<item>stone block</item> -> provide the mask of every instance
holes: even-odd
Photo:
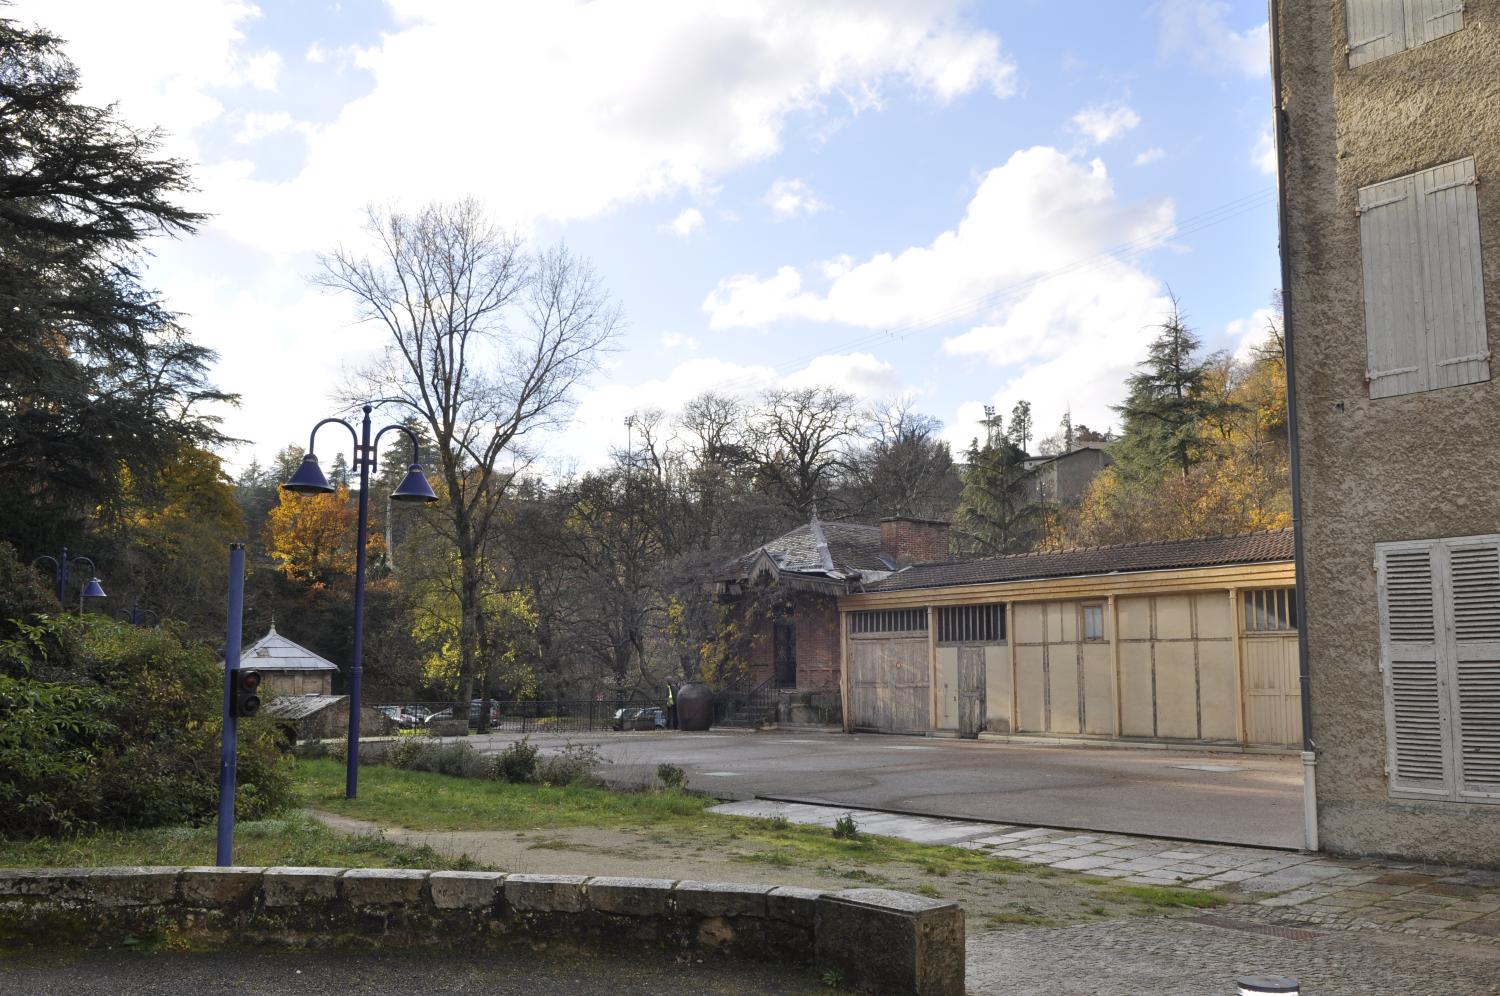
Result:
[[[814,926],[817,900],[826,893],[819,890],[789,886],[782,886],[772,889],[767,895],[767,915],[771,919],[809,928]]]
[[[596,877],[588,880],[586,887],[589,905],[594,911],[634,916],[658,916],[668,914],[672,909],[672,890],[675,883],[671,880],[624,877]]]
[[[684,881],[677,884],[673,896],[677,913],[709,917],[748,916],[764,917],[766,913],[766,897],[772,887],[740,883],[717,883]]]
[[[254,867],[231,867],[200,866],[183,868],[179,877],[180,894],[185,906],[202,908],[234,906],[244,906],[252,903],[261,885],[264,868]]]
[[[325,902],[337,899],[339,894],[339,879],[345,870],[339,868],[293,867],[268,867],[263,874],[262,885],[265,905],[272,908],[297,906],[309,902]]]
[[[103,906],[159,905],[173,902],[176,898],[178,867],[123,867],[38,869],[17,869],[0,871],[0,896],[31,896],[62,900],[83,901]]]
[[[964,993],[965,949],[963,914],[958,904],[882,889],[858,889],[823,895],[817,902],[815,926],[815,965],[821,969],[837,969],[852,988],[916,996],[960,996]]]
[[[431,873],[428,879],[429,890],[434,907],[440,910],[466,910],[481,912],[495,909],[502,897],[505,878],[504,874],[496,872],[441,871]]]
[[[507,875],[504,884],[504,895],[506,903],[516,912],[565,913],[578,913],[587,909],[584,887],[587,877],[583,876],[551,875],[522,875]]]
[[[429,873],[425,871],[405,869],[360,869],[349,869],[342,877],[342,897],[354,907],[420,906],[423,898],[423,889]]]

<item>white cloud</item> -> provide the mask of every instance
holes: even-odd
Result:
[[[277,82],[283,60],[279,53],[272,51],[265,51],[246,60],[244,73],[246,81],[257,89],[272,91],[277,90]]]
[[[1162,0],[1156,8],[1160,21],[1160,44],[1163,55],[1169,57],[1183,56],[1198,69],[1213,73],[1234,72],[1253,77],[1269,74],[1269,31],[1266,23],[1240,30],[1229,27],[1228,20],[1230,5],[1219,0]]]
[[[702,228],[704,223],[704,217],[700,210],[693,208],[686,208],[677,215],[673,220],[657,227],[660,231],[672,233],[680,237],[687,237]]]
[[[763,198],[778,218],[787,219],[815,214],[827,208],[827,204],[820,200],[806,182],[800,179],[777,179]]]
[[[695,337],[680,333],[665,333],[660,338],[660,343],[664,349],[673,350],[681,348],[690,352],[697,351],[698,343]]]
[[[234,142],[242,144],[253,143],[269,135],[291,128],[293,123],[291,115],[285,112],[249,112],[243,115],[242,124],[234,136]]]
[[[1071,120],[1072,127],[1098,145],[1105,144],[1133,129],[1141,123],[1139,115],[1129,106],[1119,102],[1111,104],[1095,105],[1084,109],[1075,114]]]
[[[984,177],[958,226],[939,235],[929,244],[874,256],[856,265],[847,260],[821,264],[819,282],[827,285],[823,292],[805,287],[803,273],[792,265],[781,266],[772,276],[738,275],[723,279],[703,302],[713,328],[762,327],[784,319],[826,321],[875,328],[929,320],[934,316],[962,317],[963,309],[1008,311],[1038,292],[1044,278],[1124,242],[1137,242],[1141,248],[1163,241],[1170,233],[1174,207],[1166,200],[1127,206],[1119,204],[1103,162],[1084,163],[1048,146],[1020,151]],[[1091,280],[1103,266],[1093,265],[1082,272]],[[1107,294],[1111,285],[1101,281],[1100,290]]]
[[[1268,124],[1263,129],[1257,138],[1251,157],[1253,165],[1263,174],[1274,176],[1278,171],[1278,163],[1274,132],[1272,126]]]
[[[314,42],[308,48],[304,56],[304,60],[310,64],[321,64],[327,61],[328,52],[318,43]]]
[[[835,0],[810,6],[797,0],[759,0],[730,6],[663,0],[626,5],[566,0],[536,0],[500,5],[444,0],[391,0],[400,27],[353,57],[373,80],[372,88],[309,139],[305,163],[296,178],[267,183],[233,162],[200,173],[216,224],[242,241],[273,249],[321,249],[356,228],[362,205],[404,191],[421,191],[423,199],[482,194],[501,222],[513,225],[591,217],[631,200],[709,189],[720,175],[778,153],[788,118],[834,106],[849,114],[880,106],[887,92],[900,90],[940,103],[977,91],[1006,97],[1014,90],[1014,65],[1000,53],[999,38],[969,21],[963,0]],[[429,133],[462,136],[463,154],[433,158],[423,143],[391,143],[392,122],[421,120]],[[485,99],[480,125],[473,101],[454,94],[523,94],[527,99]]]
[[[1135,156],[1133,163],[1135,166],[1140,167],[1156,163],[1166,157],[1166,151],[1159,147],[1152,147],[1142,151]]]
[[[1271,308],[1259,308],[1249,317],[1232,321],[1226,326],[1225,335],[1231,344],[1234,357],[1243,362],[1253,358],[1255,349],[1265,343],[1268,336],[1268,329],[1276,317]]]

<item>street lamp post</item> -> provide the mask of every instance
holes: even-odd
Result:
[[[79,556],[70,559],[68,551],[64,546],[59,557],[43,556],[37,558],[32,562],[33,566],[49,563],[53,568],[56,591],[60,607],[64,611],[67,607],[67,590],[72,565],[87,564],[90,580],[83,586],[79,596],[79,609],[82,613],[83,598],[105,598],[106,594],[97,575],[97,568],[90,558]]]
[[[438,500],[420,466],[419,440],[412,430],[400,424],[387,425],[371,438],[371,404],[363,405],[363,418],[360,430],[341,418],[327,418],[314,425],[302,464],[282,488],[295,493],[316,495],[331,493],[335,490],[321,470],[315,451],[316,432],[323,426],[332,423],[341,424],[351,432],[355,448],[354,465],[361,475],[358,505],[353,647],[350,680],[346,797],[353,800],[357,795],[362,668],[362,629],[366,566],[369,478],[376,465],[379,440],[387,431],[405,432],[412,444],[412,461],[406,474],[390,497],[397,502],[431,503]]]
[[[147,608],[142,608],[136,600],[129,610],[121,609],[116,612],[116,618],[133,626],[144,625],[147,616],[154,620],[153,625],[159,625],[161,619],[156,612]]]

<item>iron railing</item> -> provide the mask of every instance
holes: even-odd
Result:
[[[646,728],[648,721],[631,712],[659,707],[665,718],[665,703],[646,701],[638,696],[624,699],[541,700],[517,701],[489,700],[487,704],[481,699],[465,708],[462,703],[439,701],[381,703],[371,707],[393,719],[400,729],[437,730],[440,723],[464,716],[469,728],[523,735],[548,732],[571,733],[605,731],[615,728],[617,711],[626,710],[625,728]],[[486,722],[481,723],[481,713],[485,713]]]

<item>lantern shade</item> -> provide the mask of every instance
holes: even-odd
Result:
[[[284,490],[305,494],[322,494],[331,493],[335,490],[321,470],[316,454],[308,453],[290,480],[281,485]]]
[[[427,479],[420,465],[415,463],[410,466],[406,475],[391,495],[392,500],[401,502],[426,503],[436,502],[438,498]]]
[[[81,596],[85,598],[102,598],[107,597],[99,578],[92,578],[81,592]]]

